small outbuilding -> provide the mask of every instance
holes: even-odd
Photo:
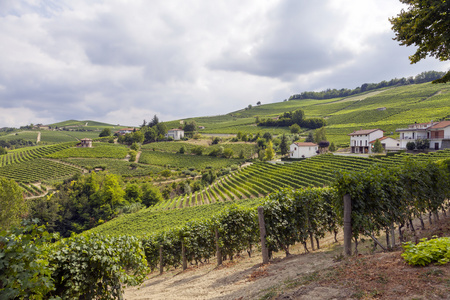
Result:
[[[91,148],[92,146],[92,141],[93,143],[92,139],[86,138],[84,138],[79,141],[81,142],[77,144],[77,147],[84,147]]]
[[[314,143],[310,142],[297,142],[290,145],[290,149],[289,158],[308,158],[314,156],[318,154],[318,145]]]

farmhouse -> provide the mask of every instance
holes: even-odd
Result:
[[[179,140],[183,138],[184,138],[184,130],[175,128],[176,129],[172,129],[168,130],[168,133],[164,136],[167,137],[171,137],[175,140]]]
[[[371,148],[371,142],[377,139],[381,139],[383,136],[383,131],[379,129],[369,129],[363,130],[361,129],[349,134],[350,138],[351,153],[372,153]]]
[[[427,139],[430,140],[430,149],[438,150],[450,148],[450,121],[442,121],[432,126],[427,129]]]
[[[414,142],[418,139],[428,139],[430,138],[430,134],[428,130],[428,129],[434,125],[439,124],[436,122],[430,121],[432,122],[424,123],[415,123],[408,126],[408,128],[400,128],[395,131],[400,133],[400,148],[402,149],[406,149],[406,144],[409,142]]]
[[[395,131],[400,133],[400,148],[405,149],[408,142],[415,142],[419,139],[426,140],[430,140],[430,149],[438,150],[450,148],[450,121],[434,122],[432,121],[427,123],[416,123],[408,126],[408,128],[400,128]]]
[[[318,145],[314,143],[308,142],[297,142],[290,145],[290,158],[308,158],[317,155],[318,149]]]
[[[77,147],[86,147],[91,148],[92,146],[92,139],[86,138],[84,138],[79,141],[81,142],[77,144]]]
[[[384,150],[387,151],[395,151],[400,150],[400,141],[393,138],[384,136],[385,137],[379,138],[379,139]],[[376,140],[370,142],[371,146],[372,148]]]

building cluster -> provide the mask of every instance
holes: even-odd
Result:
[[[373,153],[374,144],[378,139],[385,151],[391,151],[406,150],[408,143],[412,142],[417,143],[420,141],[429,141],[429,150],[435,150],[450,149],[450,121],[432,122],[425,123],[415,123],[408,126],[408,128],[400,128],[395,131],[399,133],[399,138],[395,139],[388,136],[384,136],[384,131],[380,129],[365,129],[357,130],[349,134],[350,138],[350,149],[351,153],[364,154],[369,154]],[[299,142],[291,144],[289,158],[307,158],[319,154],[318,145],[314,143]]]

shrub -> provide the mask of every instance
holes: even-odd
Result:
[[[444,237],[440,238],[436,238],[428,240],[425,238],[420,240],[421,242],[416,245],[412,244],[411,242],[405,243],[402,246],[405,252],[401,255],[409,265],[416,265],[425,266],[429,264],[434,262],[438,264],[446,264],[450,262],[450,237]]]

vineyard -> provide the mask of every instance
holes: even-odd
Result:
[[[61,163],[41,158],[37,158],[35,159],[26,161],[22,163],[9,164],[0,168],[0,176],[15,180],[15,181],[25,183],[36,182],[44,180],[65,179],[82,171],[78,168]]]
[[[335,178],[335,174],[337,170],[348,171],[361,171],[375,164],[386,166],[394,166],[400,163],[408,157],[418,161],[425,161],[431,159],[436,160],[450,158],[450,150],[445,150],[425,155],[421,154],[414,156],[405,154],[388,157],[372,158],[365,158],[350,156],[341,156],[329,154],[317,156],[300,162],[281,164],[275,164],[258,162],[237,171],[230,175],[220,179],[208,187],[194,194],[190,194],[181,196],[167,200],[158,204],[153,207],[154,210],[163,210],[187,207],[212,203],[228,201],[233,201],[239,199],[247,199],[263,197],[282,188],[294,188],[317,187],[328,186]]]
[[[146,164],[131,163],[127,161],[114,159],[100,158],[89,159],[89,158],[82,159],[78,158],[68,158],[64,159],[60,159],[62,161],[88,170],[96,168],[100,168],[111,173],[127,177],[140,176],[146,176],[154,174],[164,170],[164,167],[145,165]]]
[[[74,143],[61,143],[61,144],[46,146],[42,146],[30,147],[14,150],[9,151],[8,154],[0,156],[0,167],[8,165],[21,163],[35,159],[45,157],[53,154],[57,152],[62,151],[70,147],[74,146]]]
[[[57,152],[47,155],[48,158],[60,159],[67,158],[105,158],[124,159],[127,155],[128,151],[127,147],[123,145],[119,145],[103,143],[94,143],[92,148],[79,148],[75,147],[63,149]]]
[[[230,159],[213,157],[200,155],[201,156],[166,152],[143,150],[140,157],[139,163],[157,166],[163,166],[171,168],[194,168],[200,170],[208,168],[214,169],[218,169],[229,166],[234,165],[238,165],[244,160],[240,159]]]

